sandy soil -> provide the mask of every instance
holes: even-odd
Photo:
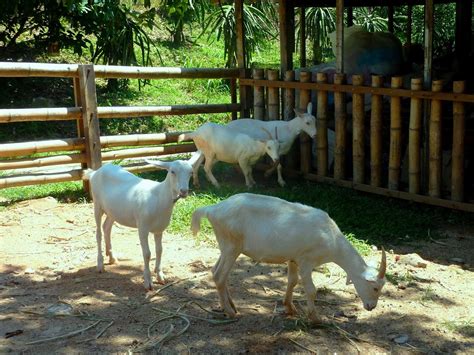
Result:
[[[376,310],[369,312],[365,311],[352,285],[345,286],[345,273],[335,265],[329,264],[315,271],[313,278],[318,289],[317,306],[324,320],[322,326],[310,327],[303,318],[290,318],[284,315],[281,301],[286,285],[286,265],[256,265],[246,257],[239,257],[230,278],[230,288],[240,314],[237,323],[212,324],[218,317],[204,311],[218,308],[218,298],[209,272],[219,254],[217,249],[177,235],[164,235],[163,267],[168,279],[166,287],[156,284],[154,291],[146,292],[143,286],[141,250],[135,230],[114,226],[112,242],[120,261],[117,265],[106,265],[106,273],[98,274],[95,269],[96,258],[95,231],[91,204],[61,204],[50,198],[17,203],[0,213],[0,333],[0,351],[44,353],[59,352],[131,352],[145,349],[160,340],[168,332],[175,336],[190,322],[185,332],[164,342],[161,351],[169,353],[255,353],[317,352],[322,353],[378,353],[383,352],[406,353],[474,353],[474,284],[473,271],[474,231],[463,228],[447,230],[448,238],[434,242],[391,246],[388,271],[394,284],[388,281]],[[404,256],[415,252],[428,262],[426,268],[402,264]],[[295,295],[300,313],[304,312],[304,294],[301,286],[297,286]],[[180,307],[185,318],[172,318],[152,323]],[[381,253],[375,251],[368,259],[378,262]],[[28,345],[49,338],[53,340]]]

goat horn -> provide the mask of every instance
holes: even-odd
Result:
[[[386,254],[384,249],[382,246],[382,256],[381,263],[379,269],[378,278],[383,279],[385,276],[387,263],[386,262]]]
[[[276,125],[275,128],[275,139],[278,140],[278,131]]]
[[[268,135],[270,140],[274,139],[273,138],[271,134],[268,130],[263,127],[260,128],[265,131]]]

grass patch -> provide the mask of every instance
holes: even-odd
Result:
[[[468,319],[470,320],[462,321],[448,321],[441,324],[450,331],[458,333],[467,337],[469,337],[473,338],[474,336],[474,319]]]

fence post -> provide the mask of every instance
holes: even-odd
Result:
[[[82,116],[83,132],[85,140],[85,146],[87,166],[89,168],[95,170],[101,167],[102,163],[99,122],[97,112],[97,102],[94,66],[89,64],[90,65],[79,65],[79,74],[80,100],[82,107]]]
[[[364,137],[365,133],[365,129],[364,94],[354,93],[353,96],[353,104],[352,108],[353,112],[353,182],[363,184],[365,179],[365,141]],[[359,86],[363,85],[363,75],[353,75],[353,86]]]
[[[327,91],[318,90],[317,95],[317,137],[316,141],[317,159],[317,175],[324,177],[328,175],[328,128],[327,117],[328,99],[328,95]],[[316,78],[318,83],[324,84],[327,83],[327,75],[324,73],[317,73]]]
[[[230,81],[230,86],[231,102],[232,104],[236,104],[237,102],[237,85],[236,80],[235,78],[231,78]],[[236,120],[237,118],[237,112],[235,111],[234,110],[231,114],[231,118],[232,120]]]
[[[389,163],[389,171],[388,188],[391,190],[399,190],[401,159],[401,124],[402,126],[401,117],[401,98],[393,95],[390,102],[390,140]],[[402,77],[392,77],[391,82],[391,87],[396,89],[402,87]]]
[[[265,106],[264,91],[264,87],[262,86],[254,86],[254,119],[263,120],[265,116]],[[264,77],[264,73],[263,69],[253,69],[253,79],[258,80],[262,80]]]
[[[283,119],[286,121],[293,119],[295,115],[294,108],[295,110],[295,89],[289,88],[285,88],[284,91],[283,114]],[[298,155],[296,145],[295,143],[287,155],[283,157],[284,166],[292,170],[295,170],[297,165]],[[293,82],[295,79],[295,73],[292,69],[285,72],[284,80],[287,82]]]
[[[382,95],[373,94],[371,100],[371,114],[370,133],[371,173],[371,177],[370,182],[373,187],[380,187],[382,184],[382,107]],[[372,75],[372,87],[377,88],[382,87],[383,81],[383,77],[378,75]]]
[[[302,173],[309,173],[311,165],[311,141],[308,135],[304,132],[300,134],[300,165]],[[311,99],[311,91],[306,89],[301,89],[300,92],[299,109],[306,112],[307,106]],[[300,82],[304,83],[307,82],[311,82],[311,72],[305,71],[300,71]]]
[[[268,87],[268,120],[280,120],[280,108],[279,91],[279,87]],[[269,69],[267,72],[267,76],[269,81],[279,81],[279,71],[274,69]]]
[[[79,77],[74,77],[73,80],[74,93],[75,107],[82,107],[81,87]],[[76,120],[77,128],[78,138],[85,138],[84,131],[83,117],[82,116]],[[86,193],[90,195],[89,181],[83,179],[83,187]],[[87,163],[81,163],[81,169],[83,170],[87,169]],[[85,154],[85,148],[80,152]]]
[[[465,125],[465,107],[463,102],[453,102],[453,136],[452,159],[451,193],[451,199],[455,201],[463,201],[464,197],[464,157]],[[465,81],[455,81],[453,84],[453,93],[464,93],[466,84]]]
[[[409,142],[409,151],[408,155],[409,163],[409,192],[415,194],[419,194],[421,189],[421,147],[420,142],[422,118],[422,101],[420,98],[412,97],[410,104]],[[423,86],[423,82],[421,78],[413,78],[411,81],[411,91],[421,90]]]
[[[341,180],[345,178],[345,170],[346,138],[346,129],[347,113],[345,97],[345,93],[337,91],[334,93],[335,115],[335,131],[336,137],[334,163],[334,178],[337,180]],[[345,75],[337,72],[334,76],[334,83],[337,85],[343,85],[345,80]]]
[[[431,103],[431,112],[429,124],[429,196],[439,198],[441,194],[442,166],[442,153],[441,140],[442,116],[441,101],[433,99]],[[432,92],[440,92],[442,89],[442,80],[434,80],[432,83]]]

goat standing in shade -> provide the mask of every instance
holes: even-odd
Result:
[[[214,230],[221,254],[212,271],[219,297],[220,305],[229,317],[235,317],[237,311],[227,286],[228,275],[237,257],[242,253],[257,261],[272,263],[288,263],[288,284],[284,304],[288,314],[296,314],[296,309],[293,303],[293,290],[298,281],[298,272],[301,278],[307,299],[308,317],[312,322],[320,322],[314,303],[317,292],[312,280],[312,272],[314,268],[325,263],[333,262],[340,266],[347,274],[348,280],[352,281],[363,303],[365,309],[370,311],[375,308],[385,282],[386,256],[383,250],[381,264],[379,270],[367,265],[326,212],[298,203],[291,203],[275,197],[245,193],[235,195],[217,204],[197,209],[193,214],[191,227],[194,235],[199,231],[201,218],[207,217]]]
[[[146,160],[148,163],[168,171],[164,182],[159,182],[140,178],[117,165],[107,164],[95,171],[90,172],[86,177],[90,179],[91,189],[94,205],[94,212],[96,223],[96,234],[98,250],[97,267],[99,272],[104,272],[104,267],[101,243],[102,234],[101,227],[102,217],[105,213],[106,218],[103,224],[103,230],[105,239],[106,253],[109,258],[109,264],[117,262],[113,255],[111,243],[111,230],[114,222],[133,228],[138,228],[138,232],[144,260],[144,284],[146,289],[152,290],[152,280],[149,265],[151,254],[148,242],[148,237],[150,232],[154,234],[156,254],[156,265],[155,269],[159,283],[165,283],[165,278],[161,268],[162,240],[162,233],[169,224],[174,205],[177,200],[188,195],[189,180],[192,174],[193,166],[200,157],[200,152],[196,152],[189,161],[178,160],[170,162]]]
[[[302,132],[307,133],[311,138],[315,138],[316,134],[316,120],[312,113],[312,104],[309,102],[306,113],[300,110],[295,110],[296,117],[289,121],[275,120],[269,121],[265,121],[254,119],[240,119],[229,122],[226,126],[237,132],[246,134],[255,139],[269,139],[265,136],[270,133],[272,139],[278,140],[279,146],[278,156],[287,154],[290,150],[297,136]],[[278,176],[278,182],[280,186],[284,186],[285,182],[282,176],[282,168],[280,163],[276,165]],[[275,165],[264,174],[268,177],[275,170]]]
[[[279,160],[279,144],[277,140],[272,139],[270,132],[263,130],[264,136],[260,139],[255,139],[248,135],[240,133],[232,128],[214,123],[208,122],[201,126],[193,132],[181,134],[178,138],[178,142],[192,139],[197,147],[202,153],[202,157],[194,167],[193,176],[193,181],[195,186],[199,186],[198,168],[200,164],[205,157],[204,168],[207,178],[214,186],[219,187],[219,184],[212,172],[212,168],[216,161],[221,161],[233,164],[238,163],[244,175],[247,187],[251,188],[255,183],[252,173],[252,167],[260,158],[266,154],[268,154],[276,164]]]

